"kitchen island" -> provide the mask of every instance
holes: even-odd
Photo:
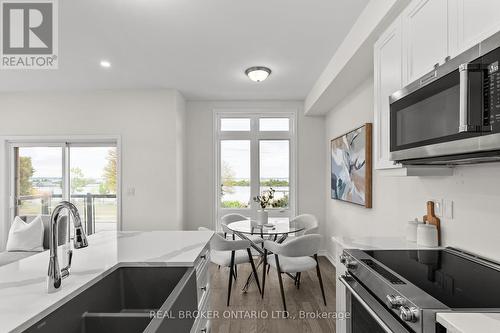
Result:
[[[159,266],[182,267],[195,267],[201,259],[207,262],[207,247],[213,232],[207,231],[143,231],[115,232],[110,231],[95,234],[88,237],[88,247],[74,251],[70,276],[62,281],[62,287],[57,292],[48,294],[46,290],[46,278],[50,252],[46,251],[7,265],[0,267],[0,332],[21,332],[65,303],[70,300],[114,270],[120,267],[140,267]],[[199,276],[199,282],[208,283],[206,276]],[[59,247],[59,258],[62,258],[61,247]]]

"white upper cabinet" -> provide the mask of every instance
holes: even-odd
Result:
[[[405,84],[412,82],[432,70],[435,64],[442,64],[448,55],[448,0],[418,0],[411,2],[402,15],[403,23],[403,27],[404,55],[403,53],[404,66],[407,74]]]
[[[449,36],[450,56],[454,57],[500,30],[500,0],[449,0],[449,12],[450,32]]]
[[[375,165],[375,169],[381,169],[399,167],[389,160],[389,136],[390,132],[389,125],[389,96],[394,92],[402,88],[403,81],[402,60],[402,31],[401,20],[399,17],[385,32],[374,45],[374,71],[375,89],[374,93],[375,113],[374,117]]]
[[[452,58],[500,30],[500,0],[413,0],[379,38],[374,45],[374,134],[375,169],[384,169],[397,167],[389,160],[390,142],[389,118],[390,112],[388,97],[393,93],[409,83],[418,79],[433,69],[436,64],[442,65],[448,57]]]

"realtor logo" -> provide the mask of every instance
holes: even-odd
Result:
[[[57,69],[58,63],[58,47],[57,4],[56,0],[33,0],[29,1],[11,0],[0,0],[0,16],[2,21],[1,28],[1,58],[0,69]]]

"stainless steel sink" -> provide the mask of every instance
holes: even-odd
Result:
[[[195,311],[197,307],[196,282],[196,275],[193,268],[171,267],[122,267],[115,270],[59,307],[25,331],[41,333],[49,332],[82,333],[117,332],[124,333],[149,332],[188,332],[193,324],[194,319],[182,319],[178,318],[179,311]],[[172,318],[165,316],[152,318],[150,311],[159,311],[164,314],[170,313]]]

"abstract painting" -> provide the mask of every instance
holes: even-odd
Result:
[[[372,208],[372,166],[371,162],[372,150],[372,124],[368,123],[360,127],[347,133],[331,141],[331,198],[361,205],[367,208]]]

